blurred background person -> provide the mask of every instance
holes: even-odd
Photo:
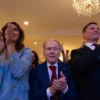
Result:
[[[4,61],[5,61],[5,53],[6,55],[4,48],[4,39],[2,35],[2,32],[0,30],[0,63]]]
[[[67,64],[69,59],[68,57],[69,55],[69,50],[66,50],[65,56],[66,54]]]
[[[67,63],[68,63],[68,56],[69,50],[66,50],[66,53],[64,52],[63,43],[60,45],[60,50],[62,58],[62,62]],[[61,61],[61,60],[60,59],[60,61]]]
[[[31,87],[32,83],[32,77],[33,71],[32,71],[34,67],[36,67],[39,63],[39,59],[38,55],[36,51],[32,50],[32,63],[30,67],[29,74],[29,83]],[[29,96],[31,92],[31,91],[30,89],[29,93],[30,91]],[[29,98],[30,100],[30,95]]]
[[[39,59],[38,55],[36,51],[32,50],[32,64],[30,68],[30,70],[39,64]]]

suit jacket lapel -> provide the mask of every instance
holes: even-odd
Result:
[[[84,45],[83,49],[85,50],[92,51],[94,51],[88,47],[85,45]]]
[[[59,62],[58,65],[58,78],[61,78],[60,72],[62,71],[66,78],[67,80],[68,76],[68,72],[67,67],[68,67],[66,63],[66,66]]]
[[[88,47],[84,45],[84,47],[82,48],[85,53],[86,50],[86,53],[90,53],[94,50],[92,50]]]
[[[62,71],[65,76],[66,76],[65,70],[66,72],[67,65],[65,66],[63,66],[63,64],[59,62],[58,65],[58,78],[60,78],[61,77],[60,72]]]
[[[61,76],[60,75],[61,67],[60,63],[58,63],[58,80]]]
[[[40,70],[43,70],[43,73],[39,74],[43,76],[43,78],[41,79],[42,85],[43,83],[45,88],[46,86],[46,88],[50,86],[50,81],[48,71],[47,67],[47,63],[45,62],[41,68],[43,68]],[[45,83],[45,84],[44,85],[44,83]]]

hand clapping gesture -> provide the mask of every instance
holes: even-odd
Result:
[[[10,23],[8,23],[8,26],[5,32],[6,44],[6,45],[9,44],[13,43],[14,41],[13,42],[14,34],[14,28],[12,24]]]
[[[54,94],[58,91],[57,90],[61,91],[65,91],[66,90],[68,86],[67,83],[66,78],[63,73],[62,70],[60,73],[61,77],[62,78],[60,78],[56,80],[56,79],[52,82],[52,86],[50,87],[50,91],[53,95]]]

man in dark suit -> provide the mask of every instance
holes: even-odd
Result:
[[[71,63],[71,67],[73,71],[74,77],[75,75],[76,84],[79,96],[79,100],[100,100],[100,45],[97,45],[97,43],[100,37],[100,31],[97,23],[95,22],[90,22],[92,23],[88,23],[83,29],[82,33],[84,40],[84,44],[81,48],[73,50],[72,50],[71,54],[71,58],[70,63]]]
[[[50,40],[46,41],[43,45],[43,52],[46,59],[46,62],[43,63],[37,66],[33,69],[33,77],[32,75],[33,79],[31,88],[31,100],[76,100],[77,95],[76,92],[74,85],[74,83],[70,74],[70,72],[68,64],[66,64],[62,62],[58,62],[58,60],[60,52],[60,43],[58,41],[54,40]],[[55,67],[55,75],[54,73],[51,69],[51,67],[54,69]],[[55,76],[56,74],[56,78],[54,78]],[[50,67],[48,66],[52,66]]]

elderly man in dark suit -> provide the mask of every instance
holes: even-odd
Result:
[[[77,96],[73,80],[72,79],[69,68],[69,65],[62,62],[60,62],[58,61],[60,52],[60,43],[58,41],[54,40],[50,40],[46,41],[43,45],[43,52],[46,59],[46,62],[43,63],[37,66],[33,69],[33,77],[32,75],[33,79],[31,89],[31,100],[76,100]]]
[[[100,37],[100,31],[97,23],[95,22],[90,22],[92,23],[88,23],[83,29],[82,33],[84,40],[84,44],[81,48],[73,50],[72,49],[71,56],[71,61],[70,59],[72,69],[73,71],[74,77],[75,75],[76,84],[79,96],[79,100],[100,100],[100,45],[97,44]]]

